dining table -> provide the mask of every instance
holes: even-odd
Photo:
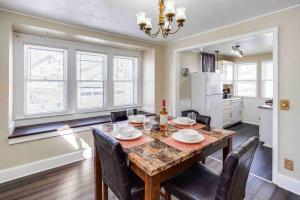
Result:
[[[124,121],[113,123],[108,123],[92,126],[103,132],[113,137],[112,133],[121,127],[132,126],[139,130],[144,134],[140,138],[130,141],[125,141],[119,140],[127,156],[128,161],[128,165],[132,171],[144,181],[145,185],[145,200],[159,200],[162,194],[161,189],[161,184],[168,179],[185,170],[194,164],[203,160],[208,156],[220,150],[223,150],[223,163],[232,149],[232,139],[235,132],[219,128],[212,128],[209,130],[205,130],[206,125],[197,123],[189,128],[196,130],[204,136],[204,140],[202,142],[194,144],[188,144],[177,141],[172,138],[172,134],[179,130],[187,127],[173,123],[172,118],[169,118],[168,129],[164,131],[157,130],[149,131],[143,128],[143,124],[133,124],[128,121]],[[101,169],[101,162],[98,151],[94,143],[94,161],[95,195],[95,200],[106,200],[108,195],[107,187],[103,189]],[[160,121],[158,116],[153,116],[149,119],[156,121]]]

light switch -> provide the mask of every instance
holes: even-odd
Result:
[[[281,110],[289,110],[289,100],[287,100],[281,99],[280,102],[280,106]]]

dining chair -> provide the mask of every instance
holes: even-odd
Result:
[[[167,181],[163,185],[166,192],[166,200],[170,200],[172,194],[181,200],[243,200],[245,196],[245,190],[250,168],[259,141],[258,137],[252,137],[246,142],[231,152],[226,159],[221,174],[219,174],[210,168],[200,163],[191,167],[182,173]]]
[[[194,110],[184,110],[186,111],[182,111],[181,114],[182,117],[186,117],[189,115],[187,114],[192,112],[196,114],[196,122],[199,123],[206,125],[206,126],[205,130],[210,131],[211,129],[210,125],[211,121],[211,117],[210,116],[200,115],[199,112],[198,112]]]
[[[194,110],[185,110],[181,112],[181,116],[183,117],[187,117],[189,112],[190,114],[192,112],[196,114],[196,115],[200,115],[198,114],[200,113]]]
[[[114,139],[103,133],[98,129],[94,127],[93,132],[95,142],[99,155],[101,163],[102,179],[104,193],[108,194],[107,193],[108,187],[112,191],[119,200],[140,200],[144,199],[144,182],[131,171],[127,164],[127,160],[126,155],[120,143]]]
[[[127,115],[127,111],[119,111],[115,112],[111,112],[111,121],[113,122],[124,121],[128,119]]]

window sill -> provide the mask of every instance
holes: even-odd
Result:
[[[76,133],[90,130],[91,125],[101,124],[111,122],[110,115],[105,115],[103,116],[86,118],[73,120],[63,121],[58,122],[46,123],[35,125],[23,126],[15,128],[12,134],[8,137],[9,141],[9,144],[14,144],[28,141],[28,139],[23,139],[31,137],[29,141],[41,139],[68,134],[72,133]],[[140,111],[139,114],[143,114],[147,116],[153,116],[154,114],[142,111]],[[15,142],[12,140],[18,141],[20,142]]]

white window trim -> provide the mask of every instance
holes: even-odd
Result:
[[[234,95],[239,97],[250,98],[258,98],[258,63],[256,62],[236,62],[235,64],[234,62],[233,74],[234,72],[233,77],[234,91]],[[255,64],[256,66],[256,80],[240,80],[236,79],[238,78],[238,65],[240,65],[241,64]],[[255,82],[255,96],[246,96],[238,95],[237,92],[237,82]]]
[[[273,84],[274,80],[274,63],[272,59],[267,59],[259,61],[261,62],[261,67],[260,71],[261,75],[261,87],[260,85],[261,95],[260,93],[261,98],[266,99],[272,99],[273,97],[267,97],[265,96],[263,90],[264,92],[263,86],[264,88],[264,83],[270,81],[272,81]],[[262,74],[263,76],[263,63],[267,63],[268,62],[272,62],[273,66],[273,76],[272,80],[264,80]],[[272,95],[274,96],[274,94]]]
[[[75,50],[76,68],[76,72],[77,70],[77,52],[83,52],[99,54],[106,56],[104,57],[103,76],[103,80],[101,81],[94,81],[97,82],[103,82],[103,92],[104,90],[103,99],[103,107],[96,107],[89,109],[80,109],[78,106],[78,84],[79,80],[77,80],[77,72],[76,74],[76,112],[79,113],[87,113],[98,112],[103,111],[107,109],[107,100],[108,102],[107,93],[107,78],[108,58],[108,54],[104,52],[98,51],[91,51],[79,49],[77,49]],[[86,82],[90,82],[88,81],[83,81]]]
[[[24,85],[23,89],[24,89],[23,103],[24,101],[24,117],[27,118],[32,118],[37,117],[48,116],[57,115],[66,114],[68,109],[67,92],[68,88],[67,79],[67,69],[68,61],[67,63],[68,57],[68,50],[65,48],[56,47],[49,45],[43,45],[32,43],[30,43],[24,42],[23,45],[29,45],[33,45],[40,46],[48,48],[55,48],[60,49],[64,51],[64,63],[65,63],[63,67],[63,80],[26,80],[28,76],[28,66],[23,68],[24,72],[23,81]],[[58,112],[47,112],[35,114],[30,114],[26,112],[27,110],[26,98],[27,94],[27,83],[29,82],[63,82],[64,86],[63,85],[64,92],[63,96],[64,95],[63,99],[64,107],[62,111]],[[23,50],[24,50],[24,46],[23,46]],[[24,63],[25,65],[25,61],[24,59]]]
[[[114,57],[124,57],[137,59],[136,67],[135,71],[137,72],[133,71],[133,80],[128,81],[124,80],[125,81],[117,80],[112,80],[114,86],[115,81],[116,82],[133,82],[133,98],[137,97],[135,98],[137,99],[133,99],[133,103],[134,102],[132,105],[128,105],[114,106],[114,94],[112,98],[113,100],[113,107],[116,108],[120,108],[128,106],[134,106],[138,105],[138,100],[139,98],[137,94],[136,96],[135,94],[136,91],[139,94],[138,88],[139,80],[138,80],[140,72],[139,62],[139,58],[137,56],[133,56],[120,54],[114,54]]]
[[[107,113],[107,111],[137,107],[142,107],[142,52],[133,50],[122,49],[100,46],[86,43],[62,40],[47,37],[37,36],[20,33],[14,33],[14,81],[13,87],[14,93],[14,98],[13,103],[14,111],[13,115],[17,127],[19,123],[23,125],[38,123],[46,123],[55,121],[70,120],[76,118],[81,118],[93,116],[99,116],[100,113]],[[66,112],[62,113],[54,113],[36,116],[26,116],[24,112],[24,91],[22,86],[24,82],[24,55],[23,44],[28,43],[32,44],[57,48],[67,49],[67,61],[68,65],[67,70],[67,84],[66,88],[67,94]],[[77,88],[76,65],[76,50],[81,51],[94,52],[107,55],[106,83],[104,93],[105,91],[104,105],[103,109],[87,110],[84,111],[77,109]],[[138,58],[137,92],[137,104],[119,107],[113,107],[113,97],[112,90],[113,88],[112,77],[113,59],[114,55],[123,56],[134,57]]]

